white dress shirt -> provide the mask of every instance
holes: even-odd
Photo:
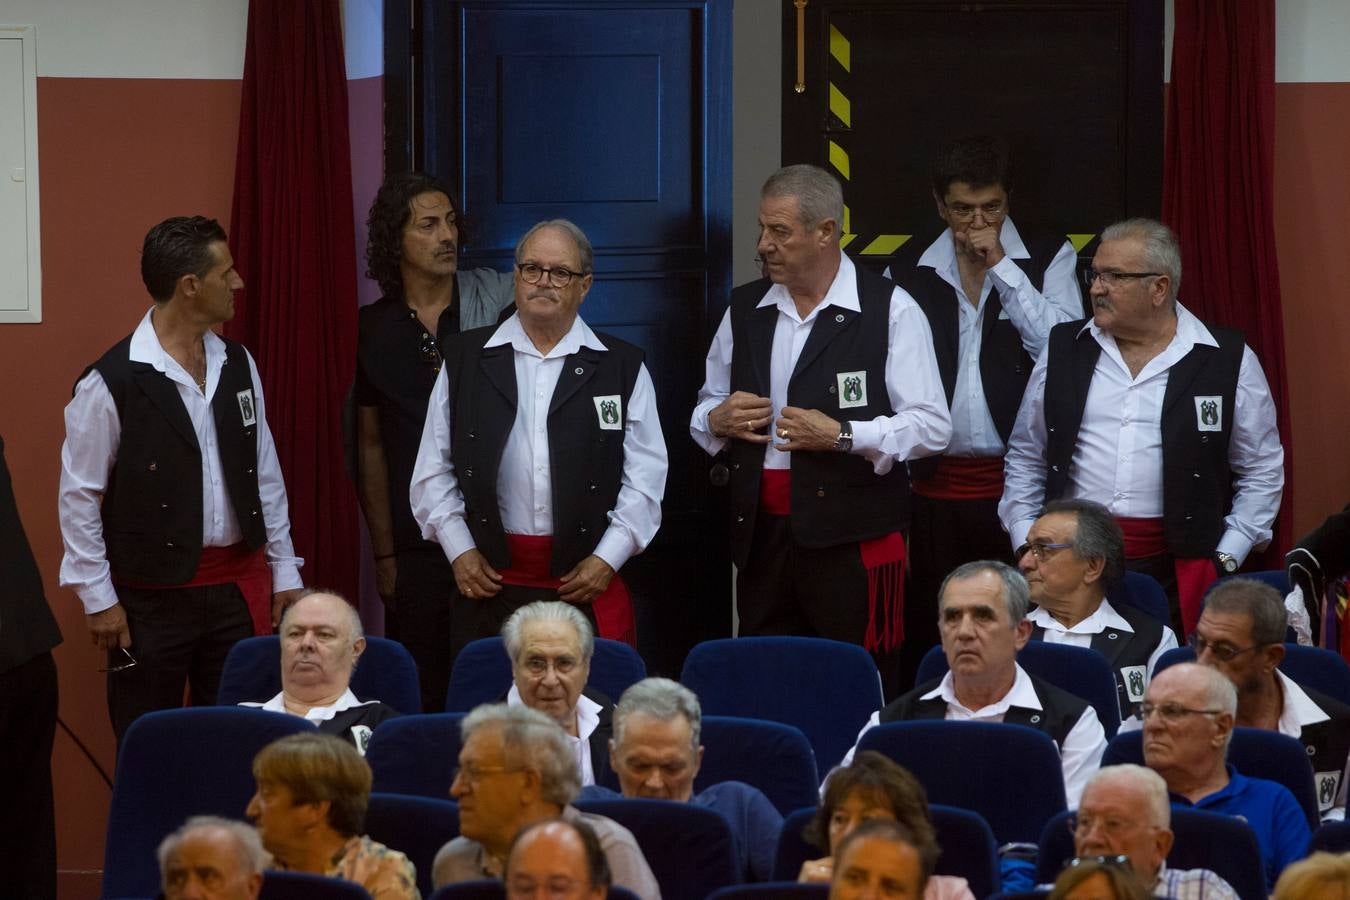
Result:
[[[1048,643],[1063,644],[1091,649],[1093,637],[1109,628],[1133,634],[1133,627],[1114,608],[1107,599],[1103,599],[1098,608],[1071,628],[1067,628],[1041,606],[1034,607],[1027,615],[1028,620],[1044,629],[1042,640]],[[1150,654],[1146,666],[1146,682],[1151,679],[1157,662],[1165,652],[1178,646],[1177,638],[1170,627],[1164,625],[1159,642]]]
[[[514,350],[518,403],[498,471],[497,496],[505,533],[540,536],[553,534],[551,464],[547,426],[550,403],[567,357],[585,347],[599,351],[608,349],[578,316],[564,338],[545,355],[535,347],[514,314],[486,341],[485,348],[509,344]],[[645,548],[658,530],[667,470],[666,448],[658,417],[653,384],[644,363],[640,368],[625,412],[622,484],[607,528],[593,552],[617,572],[628,559]],[[452,437],[448,377],[443,366],[431,393],[426,420],[410,487],[411,508],[425,539],[438,541],[450,562],[476,546],[465,519],[465,505],[450,455]]]
[[[869,459],[877,475],[886,474],[896,462],[942,452],[951,437],[951,421],[933,350],[931,332],[923,312],[906,292],[897,287],[892,293],[888,318],[888,346],[885,382],[894,415],[853,422],[853,453]],[[818,316],[831,306],[860,312],[855,266],[847,256],[842,254],[839,269],[824,298],[803,319],[785,285],[773,284],[756,308],[775,306],[778,311],[770,362],[770,397],[775,421],[787,403],[788,385],[802,350]],[[733,340],[729,309],[722,319],[706,359],[706,379],[691,418],[690,434],[711,456],[723,450],[727,439],[713,435],[708,422],[709,413],[729,396]],[[766,469],[790,469],[790,454],[768,445],[763,463]]]
[[[595,780],[589,740],[599,724],[599,713],[602,707],[594,701],[582,694],[578,698],[576,706],[576,716],[577,736],[564,733],[574,755],[581,778],[582,787],[595,784]],[[506,703],[511,706],[522,705],[524,702],[517,687],[513,684],[508,693]]]
[[[1066,240],[1045,271],[1040,293],[1015,260],[1031,257],[1011,218],[1004,218],[999,237],[1005,256],[985,273],[977,304],[970,302],[963,289],[951,228],[947,229],[923,253],[916,266],[930,268],[955,291],[959,325],[957,378],[951,404],[952,437],[946,456],[999,457],[1006,451],[986,402],[980,366],[986,300],[991,290],[997,290],[1002,310],[999,317],[1008,319],[1017,330],[1027,353],[1034,359],[1040,355],[1053,325],[1082,318],[1083,306],[1076,271],[1077,254]]]
[[[332,704],[327,706],[312,706],[302,717],[316,725],[321,722],[330,720],[338,713],[351,708],[372,704],[379,701],[360,701],[349,688]],[[258,708],[272,712],[291,714],[285,704],[284,690],[265,702],[244,701],[236,704],[243,707]]]
[[[104,543],[101,505],[120,444],[121,425],[115,402],[101,374],[93,368],[79,383],[64,413],[66,427],[59,491],[59,516],[65,551],[59,573],[60,586],[74,589],[89,615],[118,604]],[[151,323],[153,309],[145,314],[132,336],[129,351],[131,361],[149,364],[175,383],[201,449],[202,533],[204,547],[227,547],[244,539],[228,494],[216,439],[216,427],[211,404],[227,360],[224,341],[210,331],[203,336],[207,372],[205,394],[192,378],[161,346]],[[252,357],[245,350],[255,397],[258,489],[267,536],[266,553],[275,593],[304,586],[298,572],[304,561],[295,556],[290,536],[285,486],[266,417],[260,379]]]
[[[1088,704],[1078,721],[1069,732],[1059,750],[1068,808],[1075,809],[1087,782],[1097,770],[1106,744],[1104,730],[1092,706]],[[1029,676],[1018,663],[1012,688],[999,701],[976,710],[969,710],[957,700],[952,673],[948,671],[938,686],[921,696],[922,700],[941,698],[947,705],[946,720],[1002,723],[1011,706],[1039,710],[1043,708]],[[854,745],[843,758],[841,766],[850,765],[863,734],[880,724],[880,711],[875,711],[860,731]]]
[[[1164,514],[1161,415],[1169,370],[1198,344],[1217,346],[1217,342],[1200,320],[1178,303],[1176,333],[1170,344],[1132,377],[1113,338],[1090,321],[1084,327],[1102,349],[1094,371],[1070,467],[1066,498],[1084,498],[1102,503],[1117,517],[1158,518]],[[1235,397],[1228,459],[1236,480],[1230,510],[1224,520],[1225,531],[1216,548],[1241,562],[1253,548],[1268,545],[1283,486],[1283,451],[1277,431],[1276,412],[1266,379],[1251,347],[1244,347]],[[1031,376],[1005,458],[1005,488],[998,513],[1015,546],[1020,546],[1043,505],[1046,474],[1046,428],[1043,414],[1048,351],[1042,353]]]

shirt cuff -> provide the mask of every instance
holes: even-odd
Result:
[[[476,548],[476,544],[468,527],[462,516],[456,516],[437,529],[435,535],[437,541],[443,549],[449,562],[453,563],[459,556],[468,551]]]
[[[1009,531],[1009,536],[1011,540],[1011,546],[1014,550],[1021,547],[1025,542],[1030,529],[1036,520],[1034,518],[1021,521],[1013,524]]]
[[[611,525],[595,548],[592,554],[603,560],[617,573],[620,569],[633,554],[634,550],[633,544],[625,529]]]
[[[861,454],[880,450],[882,441],[885,435],[882,423],[874,420],[851,421],[853,432],[853,438],[852,453]]]
[[[1220,540],[1216,548],[1216,553],[1226,553],[1233,557],[1240,567],[1252,549],[1253,545],[1251,541],[1237,532],[1231,530],[1226,532]]]
[[[276,593],[305,587],[303,581],[300,576],[298,566],[294,563],[288,562],[269,563],[272,575],[272,592]]]
[[[1015,289],[1025,277],[1023,270],[1015,263],[1011,257],[1005,254],[1003,258],[989,271],[1000,283],[1006,287]]]
[[[83,605],[86,614],[91,615],[106,610],[120,602],[110,578],[105,578],[98,582],[87,585],[79,589],[77,593]]]

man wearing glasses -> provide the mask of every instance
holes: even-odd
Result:
[[[451,657],[470,640],[497,634],[510,613],[533,600],[560,600],[576,605],[594,623],[600,636],[633,640],[631,602],[617,570],[651,541],[659,526],[668,461],[651,381],[640,349],[609,335],[596,334],[577,314],[592,285],[592,248],[584,233],[573,223],[560,219],[537,223],[516,245],[515,313],[500,325],[461,333],[446,344],[446,361],[433,389],[411,484],[411,508],[425,538],[438,541],[451,564],[458,591],[451,614]]]
[[[1160,222],[1132,218],[1104,230],[1091,273],[1092,320],[1056,326],[1034,370],[1010,440],[999,514],[1016,547],[1022,544],[1041,506],[1052,500],[1070,496],[1098,501],[1110,510],[1124,530],[1128,567],[1155,577],[1169,591],[1176,631],[1183,635],[1194,629],[1205,588],[1220,575],[1233,573],[1252,549],[1268,544],[1283,485],[1283,457],[1272,398],[1261,367],[1239,332],[1207,326],[1176,301],[1182,267],[1176,236]]]
[[[1062,500],[1050,503],[1028,531],[1027,540],[1016,553],[1020,570],[1028,582],[1034,607],[1027,616],[1032,625],[1032,639],[1093,649],[1106,657],[1115,675],[1122,720],[1136,713],[1159,657],[1178,643],[1172,630],[1132,605],[1113,606],[1105,594],[1124,577],[1125,565],[1123,535],[1107,509],[1088,500]]]
[[[1293,795],[1283,785],[1269,780],[1244,776],[1225,761],[1237,709],[1237,693],[1228,679],[1212,668],[1186,663],[1169,667],[1158,674],[1149,685],[1141,712],[1143,719],[1143,754],[1146,765],[1163,777],[1174,805],[1243,818],[1252,829],[1260,847],[1268,888],[1272,887],[1284,867],[1305,854],[1311,834],[1307,818]]]
[[[930,179],[938,216],[947,227],[910,268],[896,269],[895,279],[916,299],[931,327],[936,357],[952,419],[952,439],[944,455],[911,461],[913,512],[910,540],[912,565],[905,619],[904,669],[910,682],[924,652],[937,641],[935,608],[937,587],[945,574],[964,562],[980,559],[1012,560],[996,508],[1003,489],[1003,457],[1027,380],[1054,324],[1082,318],[1083,306],[1076,271],[1076,252],[1062,235],[1018,230],[1009,214],[1013,186],[1010,154],[1002,139],[982,136],[958,139],[943,147],[933,165]]]
[[[511,275],[486,268],[462,270],[458,267],[458,247],[464,232],[448,188],[432,177],[417,172],[391,175],[379,190],[368,214],[367,275],[378,282],[384,296],[360,311],[354,395],[356,407],[356,447],[358,494],[371,539],[378,591],[385,604],[386,635],[404,643],[416,661],[424,711],[443,711],[450,670],[450,601],[455,581],[441,548],[423,538],[409,508],[409,486],[431,390],[441,366],[441,344],[455,333],[492,324],[513,299]]]
[[[1196,651],[1197,661],[1218,671],[1232,682],[1237,692],[1236,725],[1281,732],[1302,742],[1314,772],[1320,813],[1325,817],[1343,819],[1346,800],[1342,780],[1350,750],[1350,707],[1318,691],[1301,686],[1277,668],[1286,655],[1287,611],[1276,589],[1253,579],[1237,578],[1223,582],[1207,595],[1205,605],[1191,642]]]

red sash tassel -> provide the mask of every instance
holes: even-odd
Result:
[[[561,579],[549,574],[552,555],[552,535],[506,534],[512,565],[499,571],[504,583],[522,587],[557,590],[561,585]],[[621,641],[635,647],[635,620],[630,593],[621,577],[616,573],[605,590],[592,601],[599,637]]]
[[[191,588],[233,583],[238,587],[247,604],[253,624],[255,636],[272,634],[271,610],[272,586],[271,570],[267,564],[264,547],[250,550],[244,542],[224,547],[204,547],[198,567],[192,579],[179,585],[150,584],[113,575],[114,584],[141,589]]]
[[[999,499],[1003,494],[1004,462],[1003,457],[959,457],[946,455],[938,457],[936,471],[930,478],[913,480],[912,489],[916,493],[932,499],[957,501],[964,500]]]
[[[1183,629],[1187,635],[1191,634],[1197,625],[1205,594],[1218,576],[1212,561],[1206,558],[1174,558],[1173,562]],[[1138,518],[1116,517],[1125,537],[1125,555],[1128,560],[1168,554],[1162,518]]]

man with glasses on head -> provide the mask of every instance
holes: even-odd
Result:
[[[979,559],[1012,559],[996,509],[1003,487],[1003,455],[1029,375],[1053,325],[1081,318],[1083,311],[1074,250],[1061,234],[1018,230],[1009,214],[1013,188],[1011,158],[1004,140],[977,135],[952,141],[940,150],[932,166],[931,185],[938,216],[947,227],[911,267],[896,268],[894,278],[915,298],[931,326],[936,357],[952,419],[952,441],[943,455],[910,462],[914,511],[910,539],[912,565],[905,619],[904,670],[911,678],[924,652],[937,641],[935,608],[937,587],[945,574],[964,562]]]
[[[844,204],[839,182],[817,166],[795,165],[778,170],[761,188],[758,247],[765,278],[734,289],[707,356],[706,377],[690,422],[691,436],[711,455],[726,454],[711,474],[729,479],[732,551],[737,568],[737,602],[741,635],[793,634],[824,637],[859,644],[878,655],[893,650],[900,638],[909,490],[904,461],[944,450],[952,429],[925,319],[911,297],[889,281],[855,266],[839,249]]]
[[[1143,720],[1143,752],[1145,764],[1164,778],[1173,804],[1241,818],[1252,828],[1260,848],[1268,888],[1273,886],[1284,866],[1305,854],[1311,834],[1304,812],[1288,789],[1274,781],[1244,776],[1225,761],[1237,707],[1237,694],[1230,681],[1212,668],[1189,663],[1172,666],[1158,673],[1149,685],[1141,712]]]
[[[1031,639],[1094,649],[1107,658],[1114,673],[1122,719],[1135,713],[1161,654],[1178,645],[1172,630],[1132,605],[1113,606],[1105,595],[1124,576],[1124,549],[1122,533],[1106,508],[1088,500],[1062,500],[1049,503],[1027,533],[1027,542],[1017,550],[1018,566],[1029,584],[1031,601],[1036,605],[1027,616],[1033,627]]]
[[[354,396],[356,405],[358,494],[371,537],[377,589],[385,605],[386,635],[405,644],[417,663],[424,711],[441,712],[453,660],[450,651],[450,606],[455,584],[448,561],[438,545],[423,538],[409,506],[409,486],[431,391],[442,364],[440,345],[455,333],[493,324],[512,300],[512,276],[488,268],[459,270],[457,253],[464,229],[448,187],[428,175],[416,172],[391,175],[378,190],[368,216],[367,275],[379,283],[383,296],[360,311]]]
[[[1272,586],[1251,579],[1237,578],[1220,583],[1208,595],[1192,641],[1199,664],[1209,666],[1230,679],[1237,692],[1236,725],[1281,732],[1303,743],[1313,770],[1320,812],[1327,818],[1344,818],[1346,798],[1342,781],[1350,751],[1350,707],[1318,691],[1301,686],[1277,668],[1286,654],[1287,611],[1279,594]]]
[[[1170,229],[1155,220],[1131,219],[1106,228],[1095,256],[1091,281],[1092,320],[1056,325],[1034,369],[1009,443],[1000,516],[1015,548],[1022,544],[1041,506],[1064,496],[1095,500],[1110,509],[1124,530],[1128,568],[1154,576],[1167,589],[1173,606],[1173,624],[1180,635],[1194,630],[1205,588],[1219,576],[1233,573],[1251,551],[1269,543],[1283,485],[1283,457],[1271,394],[1261,367],[1239,332],[1207,326],[1176,301],[1181,273],[1179,244]]]
[[[659,527],[668,461],[652,383],[639,348],[608,335],[596,334],[577,314],[592,285],[592,248],[584,233],[567,219],[539,222],[524,235],[516,248],[515,313],[502,324],[461,333],[446,344],[446,360],[433,389],[410,490],[413,513],[426,539],[438,541],[451,565],[458,590],[451,616],[451,656],[472,639],[496,634],[512,611],[535,600],[560,600],[577,605],[605,637],[633,640],[632,606],[618,571],[629,558],[645,549]]]

